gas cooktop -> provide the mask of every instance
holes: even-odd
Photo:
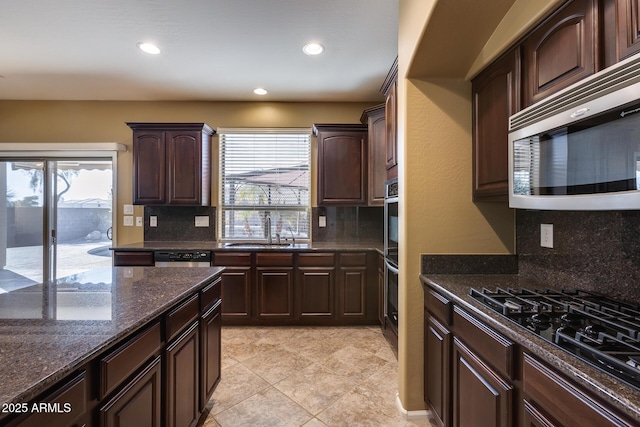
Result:
[[[640,390],[640,307],[583,290],[563,291],[551,290],[505,289],[483,290],[472,289],[470,293],[471,297],[560,348],[591,364],[601,370]]]

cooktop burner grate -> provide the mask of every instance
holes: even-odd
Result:
[[[560,291],[548,289],[540,290],[518,289],[500,289],[491,290],[484,288],[480,290],[472,289],[470,293],[471,297],[551,343],[632,386],[640,390],[640,307],[584,290]]]

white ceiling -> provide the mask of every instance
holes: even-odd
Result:
[[[380,87],[397,54],[398,0],[56,0],[0,0],[0,99],[33,100],[150,100],[277,101],[381,101]],[[317,41],[326,46],[325,53],[317,57],[306,56],[301,47],[309,41]],[[139,51],[136,44],[142,41],[153,41],[163,50],[160,55],[152,56]],[[265,87],[270,94],[260,97],[251,93],[255,87]]]

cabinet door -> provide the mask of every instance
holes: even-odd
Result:
[[[364,111],[367,117],[368,131],[368,206],[383,206],[385,197],[385,183],[387,179],[386,156],[386,129],[385,108],[384,104],[382,104]]]
[[[509,52],[492,64],[474,79],[472,83],[473,103],[473,201],[480,201],[507,200],[508,196],[508,118],[518,110],[519,99],[518,76],[517,66],[519,50],[515,49]]]
[[[219,300],[208,312],[203,315],[200,327],[201,371],[200,410],[204,410],[220,379],[221,373],[221,305]]]
[[[359,130],[322,130],[317,133],[318,143],[318,205],[339,205],[364,206],[367,202],[367,132],[365,126],[361,126]]]
[[[618,60],[621,60],[634,54],[640,51],[640,0],[616,0],[617,12],[617,20],[616,24],[618,37],[617,36],[618,48]]]
[[[167,174],[168,180],[167,203],[171,204],[198,205],[202,204],[202,155],[201,151],[202,145],[201,136],[199,132],[189,131],[178,131],[174,132],[166,132],[167,166],[168,167]]]
[[[256,267],[257,302],[257,317],[264,320],[286,320],[293,319],[293,268],[283,267],[276,268],[272,267]]]
[[[25,418],[9,423],[9,427],[39,427],[43,426],[52,427],[64,427],[76,425],[81,425],[87,421],[88,413],[88,396],[87,382],[85,378],[86,370],[80,373],[58,387],[54,392],[42,399],[36,403],[46,403],[50,405],[55,405],[61,409],[56,412],[39,412],[35,411],[30,415]]]
[[[504,380],[454,336],[453,343],[453,426],[458,427],[470,426],[505,427],[513,425],[513,387]]]
[[[439,426],[450,425],[451,419],[451,414],[450,383],[451,379],[450,372],[451,361],[450,357],[451,351],[451,332],[425,311],[424,348],[424,391],[425,401],[430,408]]]
[[[558,374],[529,355],[524,354],[523,363],[523,376],[522,380],[523,390],[529,405],[529,412],[533,412],[531,406],[537,408],[538,415],[534,414],[530,415],[539,425],[545,425],[540,419],[557,420],[558,425],[573,425],[585,427],[625,426],[634,424],[623,419]],[[527,408],[525,404],[525,413]]]
[[[249,319],[251,316],[251,267],[228,267],[221,273],[222,299],[222,315],[225,320],[238,319]]]
[[[134,131],[133,140],[133,204],[164,204],[166,201],[166,190],[165,186],[166,180],[166,157],[164,132],[158,131],[140,130],[142,131]]]
[[[395,170],[397,165],[397,81],[394,81],[390,87],[385,99],[385,113],[386,117],[385,124],[386,142],[385,146],[386,150],[386,170]],[[397,172],[387,172],[392,174],[386,178],[389,179],[397,176]]]
[[[161,423],[161,404],[162,400],[161,387],[161,356],[158,356],[148,365],[134,379],[125,386],[123,390],[112,398],[99,410],[100,416],[100,425],[104,427],[159,427]]]
[[[166,426],[171,427],[180,427],[195,426],[200,415],[199,384],[200,379],[199,348],[198,322],[197,321],[170,344],[165,351],[166,357]]]
[[[366,317],[366,266],[341,266],[339,272],[340,276],[338,290],[339,295],[338,300],[339,304],[338,313],[341,318],[358,318],[362,319]]]
[[[334,294],[335,285],[334,283],[335,267],[299,267],[297,271],[295,294],[296,298],[295,311],[296,319],[326,318],[328,319],[333,318],[335,313],[334,306],[335,297]]]
[[[595,53],[597,28],[595,21],[596,13],[596,0],[571,0],[564,3],[562,7],[525,39],[522,45],[523,53],[523,68],[524,102],[526,106],[530,105],[594,73],[597,69],[597,57]]]

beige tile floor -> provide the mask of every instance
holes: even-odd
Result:
[[[395,405],[397,389],[397,358],[378,327],[222,327],[222,378],[208,406],[209,413],[199,427],[284,426],[320,427],[325,426],[431,426],[429,419],[405,420]]]

